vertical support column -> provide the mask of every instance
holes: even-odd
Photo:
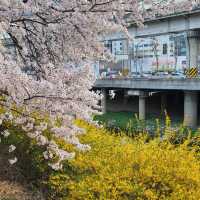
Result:
[[[102,89],[101,91],[102,95],[101,103],[102,113],[103,114],[105,114],[107,111],[107,93],[106,89]]]
[[[167,108],[167,96],[164,92],[162,95],[161,93],[161,114],[165,114],[164,113]]]
[[[145,120],[146,114],[146,104],[145,99],[146,97],[144,92],[140,91],[139,100],[139,119],[141,120]]]
[[[190,67],[197,67],[197,63],[198,49],[198,38],[196,37],[190,37],[189,39],[189,43],[190,49],[189,47],[190,51],[189,64]]]
[[[197,111],[198,96],[197,92],[189,91],[185,91],[184,94],[184,125],[189,126],[193,128],[195,128],[197,125],[197,116],[198,118]]]
[[[197,31],[190,31],[190,33],[189,31],[187,35],[188,43],[188,52],[189,50],[187,57],[187,63],[188,67],[198,67],[198,61],[199,45],[199,41],[200,33]]]

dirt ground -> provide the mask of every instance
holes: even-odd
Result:
[[[8,162],[8,149],[4,147],[3,149],[1,145],[0,146],[0,200],[44,200],[41,193],[35,191],[31,191],[31,185],[27,183],[25,179],[20,172],[20,170],[14,165],[11,166]]]

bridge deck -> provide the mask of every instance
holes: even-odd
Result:
[[[161,78],[154,78],[150,79],[144,78],[122,78],[118,79],[98,79],[95,83],[94,88],[98,88],[117,89],[126,89],[145,90],[175,90],[200,91],[200,79],[188,79],[184,78],[178,79],[169,78],[171,79]]]

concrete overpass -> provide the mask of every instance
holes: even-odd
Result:
[[[179,91],[183,91],[184,95],[184,123],[186,126],[195,127],[197,126],[198,112],[197,114],[198,108],[198,93],[200,90],[200,79],[172,79],[158,78],[154,79],[138,78],[126,78],[122,79],[100,79],[96,81],[94,88],[102,90],[103,97],[102,104],[102,110],[105,114],[107,110],[107,90],[117,90],[122,89],[126,91],[127,93],[131,92],[139,96],[139,118],[144,121],[146,113],[146,104],[145,99],[149,94],[149,92],[157,91],[165,91],[163,92],[172,91],[176,92]],[[163,99],[161,107],[165,108],[166,99],[161,98]]]
[[[171,33],[178,33],[187,32],[193,30],[200,29],[200,7],[199,9],[193,10],[189,12],[184,12],[161,17],[158,17],[154,19],[145,20],[144,27],[137,27],[133,25],[132,24],[129,28],[129,32],[135,36],[136,37],[146,37]]]
[[[124,78],[119,79],[101,79],[97,80],[95,84],[95,88],[108,89],[114,90],[115,89],[124,89],[141,90],[145,90],[149,91],[156,90],[170,90],[177,91],[175,90],[190,91],[200,91],[200,79],[187,79],[183,78],[179,79],[168,78],[170,79],[162,78],[153,78],[149,79],[145,78]]]
[[[193,127],[197,126],[198,94],[200,90],[200,79],[172,79],[174,78],[169,79],[161,78],[163,79],[155,78],[150,79],[136,78],[126,78],[122,79],[105,79],[97,80],[94,87],[102,90],[104,97],[102,101],[103,112],[106,112],[106,100],[107,90],[114,89],[134,90],[139,91],[139,119],[145,119],[145,102],[146,92],[149,91],[183,91],[184,93],[184,121],[185,125]],[[128,29],[130,34],[137,38],[141,38],[148,37],[165,34],[174,33],[181,33],[185,32],[187,40],[187,67],[197,67],[200,56],[200,9],[196,9],[189,12],[185,12],[162,17],[157,17],[156,19],[146,20],[143,27],[136,27],[133,23]],[[124,37],[123,33],[117,33],[111,36],[108,36],[108,39],[116,40]]]
[[[140,78],[136,79],[130,78],[129,79],[125,78],[126,79],[105,79],[97,80],[94,87],[96,89],[101,89],[103,94],[102,105],[102,112],[105,113],[107,112],[107,96],[108,90],[119,90],[123,89],[127,94],[131,94],[139,97],[139,119],[144,120],[146,115],[146,97],[148,97],[151,92],[162,92],[172,91],[175,93],[178,91],[182,91],[184,94],[184,124],[193,128],[197,126],[198,112],[198,94],[200,91],[200,79],[144,79]],[[166,99],[165,95],[161,96],[161,100],[162,99],[161,103],[161,107],[165,109]],[[174,109],[176,109],[176,105],[174,105]],[[171,102],[172,105],[175,102]]]
[[[153,19],[146,19],[143,27],[138,27],[134,24],[129,23],[128,32],[129,30],[130,35],[132,35],[137,38],[143,37],[148,37],[165,34],[173,33],[177,33],[188,32],[188,31],[200,29],[200,6],[199,8],[188,12],[184,12],[173,14],[167,16],[157,17]],[[113,39],[126,38],[124,34],[121,32],[120,32],[113,34],[106,37],[104,38]]]

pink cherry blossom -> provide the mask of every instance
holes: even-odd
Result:
[[[48,128],[52,130],[56,137],[62,137],[68,142],[75,145],[80,150],[86,151],[90,149],[89,145],[80,143],[77,136],[85,133],[73,125],[75,119],[80,118],[91,122],[91,116],[99,111],[98,102],[100,98],[99,94],[91,91],[92,86],[95,80],[92,68],[93,63],[98,60],[110,58],[110,54],[105,49],[101,41],[104,37],[117,31],[122,33],[123,37],[128,37],[127,25],[134,24],[141,26],[145,17],[152,18],[158,15],[168,14],[175,11],[188,10],[196,4],[194,0],[185,0],[180,4],[173,0],[160,1],[152,0],[144,0],[145,6],[149,10],[147,11],[138,0],[97,0],[93,1],[85,0],[78,1],[74,0],[62,1],[48,0],[29,0],[25,1],[7,0],[0,0],[0,29],[2,41],[0,45],[0,93],[4,98],[0,99],[0,106],[6,107],[7,112],[0,117],[0,125],[6,120],[9,120],[20,126],[27,136],[37,141],[39,145],[45,145],[44,157],[52,168],[57,170],[62,168],[62,160],[71,158],[75,156],[73,152],[71,153],[60,150],[56,144],[46,138],[42,132]],[[48,115],[50,122],[38,125],[30,113],[37,112],[40,118]],[[50,163],[53,151],[59,158],[58,163]],[[6,129],[1,133],[4,137],[8,137],[10,133]],[[59,118],[62,123],[61,126],[57,127],[55,121]],[[16,163],[17,157],[8,161],[12,164]],[[113,91],[111,96],[115,97]],[[13,112],[18,115],[12,115]]]

